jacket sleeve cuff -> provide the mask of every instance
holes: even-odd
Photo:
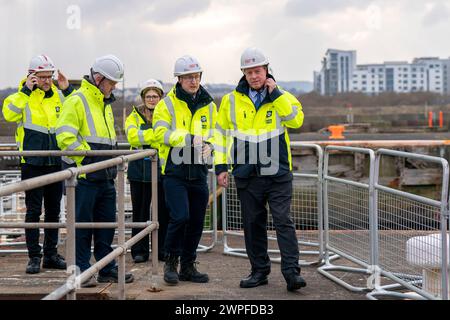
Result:
[[[224,164],[220,164],[215,166],[215,174],[218,175],[223,172],[227,172],[228,170],[228,165]]]
[[[28,87],[24,85],[21,90],[21,92],[27,95],[28,96],[30,96],[32,92]]]
[[[65,97],[69,96],[75,89],[74,88],[70,83],[69,86],[64,90],[62,90],[62,92],[64,96]]]
[[[282,93],[277,86],[272,92],[272,93],[269,94],[269,97],[272,102],[276,100],[276,99],[282,95]]]

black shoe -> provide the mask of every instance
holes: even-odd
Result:
[[[170,255],[166,257],[166,259],[164,267],[164,280],[167,284],[171,285],[175,285],[178,284],[179,280],[179,276],[177,270],[178,269],[179,257]]]
[[[299,275],[292,275],[286,280],[287,284],[287,290],[290,291],[295,291],[302,288],[302,287],[306,287],[306,281]]]
[[[58,269],[62,270],[67,268],[66,261],[65,263],[64,257],[58,254],[56,254],[50,257],[44,256],[42,268],[52,269]]]
[[[136,255],[133,259],[135,263],[142,263],[148,261],[148,257],[144,257],[143,255]]]
[[[102,283],[109,283],[107,282],[117,283],[118,281],[118,267],[114,267],[114,268],[110,270],[108,274],[101,275],[100,272],[97,279],[97,282]],[[126,273],[125,276],[125,283],[131,283],[134,281],[134,277],[133,274],[129,273]]]
[[[26,269],[26,273],[29,274],[35,274],[40,272],[40,268],[41,258],[39,257],[31,257],[29,261]]]
[[[248,277],[241,280],[240,285],[241,288],[251,288],[259,286],[268,284],[268,279],[266,274],[259,272],[252,272]]]
[[[184,281],[190,281],[196,283],[206,283],[210,280],[207,274],[198,272],[195,265],[199,262],[190,262],[192,263],[182,264],[180,269],[179,280]]]

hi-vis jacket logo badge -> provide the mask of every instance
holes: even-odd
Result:
[[[201,116],[202,128],[203,129],[207,129],[207,123],[206,125],[207,119],[207,118],[205,115]]]
[[[266,124],[271,124],[272,122],[272,117],[271,119],[272,115],[272,111],[267,111],[266,116]]]

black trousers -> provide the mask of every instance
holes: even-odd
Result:
[[[152,195],[151,182],[130,181],[131,198],[132,202],[133,218],[133,222],[146,222],[150,220],[150,208]],[[162,181],[158,181],[158,220],[159,224],[158,235],[158,257],[163,258],[165,254],[164,249],[164,245],[169,218],[165,202],[164,190]],[[149,236],[146,236],[134,245],[131,247],[131,253],[133,258],[138,255],[142,255],[147,259],[149,256]],[[143,229],[137,228],[132,228],[132,236],[137,234]]]
[[[196,251],[202,235],[205,215],[208,203],[209,193],[206,179],[192,180],[181,179],[177,177],[164,176],[164,187],[166,200],[166,204],[169,210],[170,217],[165,244],[165,251],[167,255],[179,256],[181,265],[192,263],[196,260]]]
[[[25,197],[26,211],[25,222],[35,223],[40,221],[40,217],[42,213],[42,203],[44,199],[44,207],[45,211],[44,222],[59,222],[60,210],[60,206],[63,190],[63,182],[56,183],[33,189],[25,192]],[[37,166],[24,163],[21,166],[21,179],[24,180],[56,172],[61,170],[61,166]],[[41,247],[39,243],[39,229],[26,229],[25,232],[27,248],[29,257],[41,257]],[[58,233],[58,229],[44,229],[44,235],[43,252],[45,256],[51,256],[57,253]]]
[[[251,177],[247,179],[235,178],[238,196],[241,203],[241,209],[243,217],[243,221],[246,251],[251,264],[252,272],[258,272],[269,274],[271,266],[268,254],[267,223],[268,212],[265,205],[268,203],[276,231],[277,239],[281,255],[281,270],[285,279],[292,274],[300,274],[298,244],[293,221],[290,215],[290,207],[292,195],[292,174],[290,173],[280,177]]]

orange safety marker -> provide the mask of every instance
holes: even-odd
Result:
[[[431,128],[433,127],[433,113],[434,112],[430,111],[428,113],[428,127]]]
[[[443,128],[443,112],[441,111],[439,111],[439,127],[442,128]]]
[[[344,133],[345,127],[341,125],[330,125],[332,126],[328,126],[328,130],[332,133],[331,134],[329,137],[329,139],[342,139],[346,138],[342,135],[343,131]]]

